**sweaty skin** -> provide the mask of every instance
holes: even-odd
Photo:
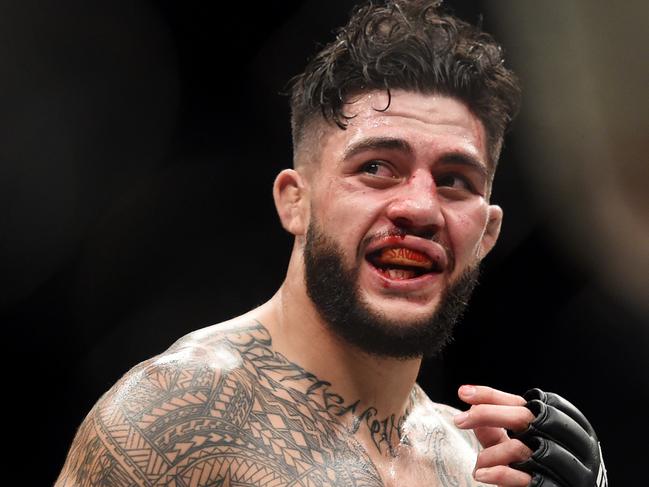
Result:
[[[507,437],[505,429],[522,429],[532,418],[521,397],[482,387],[473,394],[459,397],[472,406],[466,419],[447,406],[433,403],[415,383],[421,363],[420,356],[400,359],[364,352],[339,337],[322,318],[306,290],[303,251],[311,220],[339,248],[346,267],[359,270],[356,285],[365,305],[393,326],[407,329],[434,316],[446,291],[492,249],[499,232],[502,210],[489,202],[492,170],[488,162],[484,127],[465,105],[453,98],[394,90],[389,110],[384,92],[369,92],[349,103],[349,127],[344,131],[333,125],[318,127],[314,142],[303,150],[318,161],[279,173],[272,191],[282,226],[295,237],[286,279],[278,291],[267,303],[235,320],[194,332],[173,345],[168,351],[135,367],[104,395],[82,423],[56,486],[340,486],[426,486],[457,487],[483,485],[471,477],[477,461],[484,483],[525,487],[531,476],[507,466],[528,457],[531,452]],[[377,253],[389,270],[381,272],[370,260]],[[430,272],[419,275],[419,267],[431,263]]]
[[[228,324],[211,327],[183,338],[164,353],[136,367],[127,374],[100,400],[81,426],[57,486],[112,486],[143,485],[202,486],[207,485],[320,486],[475,486],[470,474],[476,455],[477,443],[472,435],[463,433],[452,425],[450,408],[432,403],[418,386],[413,387],[408,418],[381,418],[370,408],[362,410],[336,393],[332,386],[273,351],[271,336],[263,325],[255,321],[240,320]],[[355,417],[358,428],[371,433],[376,451],[367,451],[344,421]],[[402,442],[389,445],[396,433],[389,428],[402,430]],[[375,463],[371,457],[382,450],[387,461]]]

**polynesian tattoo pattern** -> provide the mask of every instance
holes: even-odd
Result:
[[[352,434],[362,427],[368,427],[376,449],[394,454],[394,438],[400,439],[404,418],[377,419],[375,408],[358,409],[359,401],[346,406],[342,397],[330,391],[330,383],[322,381],[272,350],[269,332],[258,322],[222,334],[203,343],[186,358],[182,339],[166,353],[134,368],[103,396],[80,427],[56,486],[178,486],[287,486],[304,487],[337,486],[372,487],[384,485],[381,476],[365,451]],[[443,487],[473,485],[465,472],[449,473],[443,463],[436,465],[437,476]],[[354,416],[352,431],[336,418],[347,414]],[[219,367],[210,366],[210,355],[218,358]],[[440,441],[438,434],[430,444],[436,450]],[[416,387],[411,396],[411,407],[417,393]],[[432,461],[439,463],[432,451]]]

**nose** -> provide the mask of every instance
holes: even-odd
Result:
[[[395,226],[419,235],[431,237],[436,234],[443,225],[444,219],[434,179],[428,171],[421,170],[413,173],[407,181],[399,188],[399,192],[389,204],[386,211],[386,215]]]

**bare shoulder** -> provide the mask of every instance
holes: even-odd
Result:
[[[477,485],[472,477],[472,473],[478,453],[478,442],[473,433],[461,430],[454,425],[453,418],[459,411],[452,407],[432,401],[419,386],[415,386],[414,394],[415,398],[413,407],[403,428],[405,440],[420,463],[431,465],[442,485],[471,486]]]
[[[433,402],[423,390],[415,383],[413,414],[409,417],[415,426],[426,429],[434,426],[455,433],[464,435],[461,437],[472,443],[475,439],[475,435],[469,431],[461,430],[454,425],[453,417],[462,411],[454,407],[441,403]]]
[[[133,485],[148,485],[169,469],[187,446],[180,440],[179,427],[196,432],[198,428],[184,421],[202,415],[216,385],[240,366],[241,360],[234,347],[229,346],[226,334],[211,326],[203,332],[202,340],[192,334],[182,338],[163,353],[137,365],[123,376],[97,403],[84,420],[77,433],[56,486]]]
[[[184,486],[223,485],[306,485],[308,477],[317,485],[380,485],[378,475],[371,468],[359,469],[358,465],[368,464],[363,452],[341,430],[305,383],[318,383],[316,379],[272,350],[270,334],[259,322],[250,321],[226,323],[194,332],[178,341],[164,353],[134,367],[99,400],[80,426],[56,486],[96,486],[171,485]],[[337,461],[338,455],[344,455],[345,462]]]
[[[478,452],[480,448],[479,442],[472,430],[463,430],[456,427],[453,420],[453,417],[461,412],[459,409],[445,404],[432,402],[430,399],[431,407],[440,418],[444,425],[452,431],[457,434],[465,441],[469,444],[474,452]]]

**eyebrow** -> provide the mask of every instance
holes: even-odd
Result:
[[[368,137],[350,145],[343,153],[343,160],[347,160],[362,152],[374,150],[395,150],[403,152],[409,155],[413,155],[414,151],[411,145],[403,139],[391,137]],[[475,170],[481,174],[484,178],[490,178],[492,171],[478,158],[463,152],[451,152],[443,155],[438,162],[445,165],[459,165],[466,166]]]
[[[442,156],[439,161],[440,164],[447,165],[459,165],[466,166],[475,170],[480,173],[480,175],[487,179],[491,179],[492,173],[481,160],[465,153],[459,152],[452,152]]]
[[[362,152],[374,150],[395,150],[403,152],[407,154],[413,154],[414,151],[409,143],[403,139],[390,137],[371,137],[360,140],[346,148],[343,154],[343,160],[347,160]]]

